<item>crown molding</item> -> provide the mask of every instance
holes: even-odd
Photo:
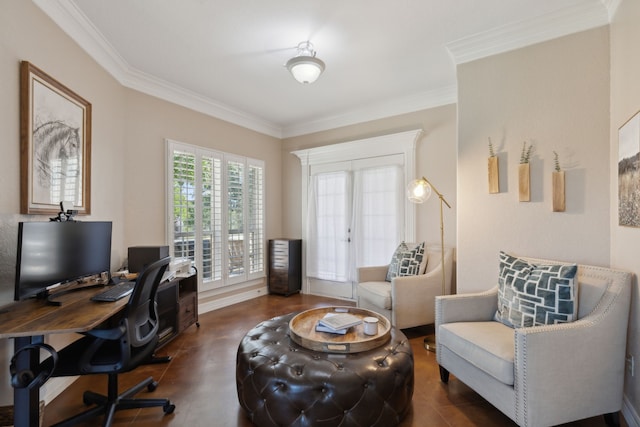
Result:
[[[418,93],[403,97],[397,98],[380,103],[370,105],[364,108],[353,110],[307,122],[293,125],[283,128],[283,138],[298,136],[331,129],[399,115],[450,104],[457,103],[457,84],[433,90]]]
[[[124,86],[141,92],[214,117],[264,134],[278,138],[282,138],[282,128],[259,118],[222,104],[211,99],[158,78],[141,72],[133,68],[127,63],[81,11],[72,0],[32,0],[47,15],[103,68]]]
[[[125,61],[77,6],[73,0],[34,0],[32,1],[101,66],[121,84],[126,87],[249,129],[278,138],[290,137],[334,128],[457,102],[456,86],[444,88],[400,98],[353,111],[287,127],[283,127],[225,105],[214,100],[135,69]]]
[[[604,5],[607,9],[609,16],[610,23],[617,10],[622,0],[601,0]]]
[[[254,131],[278,138],[293,137],[441,106],[457,102],[457,86],[453,85],[398,98],[310,121],[292,125],[282,126],[228,106],[209,98],[135,69],[124,60],[77,6],[73,0],[32,0],[47,15],[103,68],[124,86]],[[570,6],[558,12],[541,16],[530,20],[504,26],[452,42],[446,46],[452,56],[454,64],[462,63],[606,24],[621,0],[601,0],[599,4],[587,6]]]
[[[209,98],[148,74],[143,73],[137,70],[132,70],[119,81],[124,86],[135,90],[210,116],[257,132],[281,139],[282,135],[282,128],[265,120],[217,102]]]
[[[531,45],[608,24],[609,20],[609,11],[607,3],[615,2],[617,0],[601,0],[600,2],[586,5],[575,4],[552,13],[545,14],[534,18],[502,26],[448,43],[446,46],[450,53],[455,64],[460,64]]]

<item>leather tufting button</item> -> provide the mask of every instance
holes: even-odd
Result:
[[[307,427],[321,424],[329,419],[338,423],[362,426],[372,425],[371,419],[384,419],[384,427],[397,427],[410,408],[413,392],[413,358],[410,344],[399,345],[398,337],[403,338],[402,332],[392,327],[390,343],[365,352],[349,354],[336,354],[328,352],[317,352],[298,345],[290,339],[288,325],[293,313],[269,321],[249,332],[240,344],[236,364],[236,380],[242,407],[255,427],[274,427],[274,417],[282,417],[281,425],[298,425]],[[352,402],[369,402],[368,407],[358,406]],[[275,325],[277,332],[270,332]]]

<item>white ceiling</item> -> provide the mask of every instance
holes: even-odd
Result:
[[[293,136],[456,102],[456,64],[606,24],[617,0],[157,0],[32,0],[123,85],[278,138]],[[295,81],[283,65],[295,52],[297,43],[309,39],[326,65],[325,73],[312,85],[303,85]]]

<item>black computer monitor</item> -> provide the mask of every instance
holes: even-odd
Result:
[[[14,300],[20,300],[35,296],[46,296],[49,287],[110,271],[112,226],[112,222],[90,222],[78,221],[56,222],[19,222]]]

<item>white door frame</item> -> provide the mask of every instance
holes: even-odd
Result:
[[[306,242],[308,238],[307,233],[307,211],[309,192],[311,166],[316,165],[399,154],[404,155],[404,177],[406,183],[415,178],[415,155],[417,142],[423,133],[422,128],[403,132],[319,147],[294,151],[291,153],[295,155],[301,160],[302,192],[301,199],[302,203],[301,218],[303,242],[303,284],[302,293],[326,295],[341,298],[354,299],[353,284],[350,289],[338,289],[332,290],[332,286],[327,286],[326,281],[318,281],[315,285],[306,275]],[[405,208],[405,241],[415,241],[415,208],[407,200]]]

